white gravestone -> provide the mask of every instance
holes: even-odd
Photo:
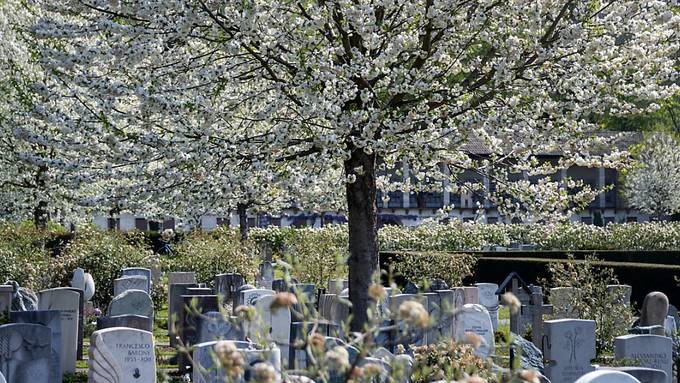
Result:
[[[672,349],[672,339],[668,337],[656,335],[626,335],[615,338],[615,359],[632,359],[640,361],[640,367],[645,367],[657,369],[664,371],[667,377],[667,383],[671,383],[673,362]]]
[[[489,313],[494,331],[498,330],[498,321],[499,299],[498,295],[496,295],[496,290],[497,292],[499,286],[494,283],[477,283],[476,286],[479,291],[479,303],[485,307]]]
[[[141,290],[147,293],[151,293],[147,290],[148,286],[148,281],[146,277],[142,276],[128,276],[120,278],[114,280],[114,296],[117,296],[128,290]]]
[[[93,278],[91,274],[87,273],[86,274],[82,268],[76,268],[71,282],[71,286],[79,289],[83,290],[84,294],[83,298],[85,302],[91,300],[94,295],[95,291],[95,286]]]
[[[550,289],[549,301],[553,305],[554,315],[555,318],[560,319],[578,318],[579,316],[578,310],[573,306],[574,300],[580,289],[573,287],[557,287]]]
[[[50,311],[22,311],[20,312],[14,311],[10,313],[10,318],[13,323],[18,323],[37,324],[46,326],[50,329],[51,335],[51,350],[49,370],[50,370],[50,383],[61,383],[62,379],[62,375],[61,358],[60,353],[62,352],[61,345],[61,316],[60,311],[56,310]]]
[[[68,288],[56,288],[40,291],[39,294],[39,302],[38,306],[39,310],[59,310],[61,322],[61,364],[63,373],[75,373],[78,344],[78,332],[80,304],[80,294]]]
[[[241,291],[240,302],[241,305],[245,305],[254,306],[257,300],[264,296],[270,295],[274,295],[276,293],[274,290],[266,289],[248,289],[250,290]]]
[[[614,371],[601,370],[597,371],[594,371],[580,377],[575,383],[640,383],[640,381],[632,376],[626,373],[619,371]]]
[[[595,322],[591,320],[565,319],[544,321],[545,335],[543,342],[543,346],[545,353],[545,359],[551,361],[546,365],[545,374],[552,383],[573,383],[579,378],[595,369],[590,362],[596,357],[595,348]]]
[[[153,336],[151,332],[136,329],[117,327],[92,332],[90,348],[88,379],[89,383],[131,382],[138,383],[156,383],[156,361],[154,347]]]
[[[266,295],[261,297],[255,302],[255,306],[259,315],[259,322],[249,328],[252,336],[257,339],[256,332],[264,339],[268,338],[276,343],[281,350],[281,357],[284,364],[288,364],[291,321],[291,313],[288,307],[272,309],[271,305],[274,300],[274,296]]]
[[[484,358],[494,355],[495,341],[495,337],[490,317],[488,312],[484,306],[477,304],[465,304],[456,318],[454,336],[456,341],[460,341],[465,339],[466,333],[470,332],[479,336],[482,341],[480,346],[474,353]]]

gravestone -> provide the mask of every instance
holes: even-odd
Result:
[[[237,289],[233,296],[234,301],[232,307],[234,311],[238,306],[246,304],[242,301],[242,292],[250,290],[254,290],[257,289],[253,286],[249,284],[244,284]]]
[[[489,314],[485,307],[479,304],[465,304],[462,308],[456,319],[454,337],[456,341],[461,341],[465,339],[466,333],[470,332],[478,335],[481,339],[480,347],[475,350],[475,354],[481,357],[485,358],[493,355],[495,346],[494,332]]]
[[[109,316],[100,316],[97,320],[96,329],[98,330],[115,327],[124,327],[137,329],[152,332],[153,330],[153,324],[151,318],[145,316],[130,314],[125,315]]]
[[[440,330],[441,336],[444,338],[452,338],[454,330],[455,318],[452,313],[455,309],[455,294],[453,290],[440,290],[436,292],[439,297],[440,311],[441,318],[438,325]]]
[[[442,332],[441,325],[446,323],[441,320],[442,316],[440,296],[436,293],[429,293],[421,294],[427,298],[427,309],[432,325],[426,332],[426,344],[433,344],[437,342],[442,336]]]
[[[196,276],[196,272],[170,272],[168,275],[168,285],[177,284],[197,284]]]
[[[650,292],[645,298],[643,302],[639,323],[639,327],[660,326],[665,327],[666,318],[668,314],[669,303],[667,296],[661,292]],[[663,329],[654,335],[665,335],[665,331]]]
[[[289,291],[294,293],[300,303],[304,302],[306,308],[308,313],[314,313],[316,304],[316,287],[314,284],[306,283],[296,283],[289,286]],[[297,304],[294,308],[296,311],[302,313],[301,307]]]
[[[92,276],[90,273],[86,273],[82,268],[76,268],[73,273],[73,275],[70,286],[84,291],[84,301],[86,302],[91,300],[95,293],[95,284]]]
[[[50,365],[52,356],[51,341],[51,330],[46,326],[37,324],[13,323],[0,326],[0,370],[9,383],[51,383]]]
[[[4,376],[3,375],[1,371],[0,373],[0,383],[7,383],[7,381],[6,381]]]
[[[193,288],[188,288],[186,291],[186,295],[197,295],[195,296],[202,295],[215,295],[213,291],[213,289],[205,287],[191,287]]]
[[[461,287],[453,287],[454,295],[455,300],[454,301],[456,308],[459,308],[466,304],[479,304],[479,290],[477,287],[469,286],[465,286]]]
[[[38,299],[35,293],[31,290],[27,288],[21,287],[18,282],[9,280],[11,281],[6,282],[13,287],[12,301],[11,308],[12,311],[32,311],[37,310],[37,303]]]
[[[498,290],[496,291],[496,295],[500,295],[506,292],[512,292],[517,297],[521,304],[528,304],[530,300],[530,296],[532,292],[530,285],[527,285],[521,277],[515,272],[511,272],[499,286]],[[520,334],[524,332],[526,326],[528,325],[527,318],[523,317],[521,311],[514,313],[511,312],[510,319],[510,331],[516,334]]]
[[[117,296],[128,290],[140,290],[144,291],[148,294],[150,293],[147,289],[149,285],[146,277],[142,276],[126,276],[114,280],[114,296]]]
[[[612,303],[620,305],[625,305],[629,307],[632,293],[632,286],[628,285],[607,285],[607,292],[611,299]]]
[[[545,305],[543,302],[543,296],[541,291],[535,291],[531,295],[530,306],[522,306],[522,310],[528,312],[531,319],[532,328],[531,337],[534,345],[543,351],[542,347],[543,333],[543,316],[546,314],[553,314],[553,305]]]
[[[624,372],[636,378],[643,383],[667,383],[667,377],[665,372],[661,370],[657,369],[642,367],[598,367],[598,370],[612,370]]]
[[[233,342],[243,357],[244,361],[244,375],[239,379],[235,380],[231,380],[225,375],[223,370],[215,359],[215,348],[217,341],[198,343],[194,348],[192,358],[193,362],[192,383],[213,383],[229,381],[236,383],[244,383],[252,380],[252,368],[258,363],[268,363],[273,366],[276,373],[275,382],[281,382],[281,361],[280,350],[277,348],[267,350],[253,349],[250,345],[243,342]]]
[[[78,288],[72,287],[68,287],[69,290],[77,292],[79,295],[79,307],[78,336],[78,346],[76,355],[78,360],[83,360],[83,349],[84,329],[86,322],[86,318],[84,314],[85,310],[85,292]]]
[[[147,287],[145,291],[151,291],[151,286],[152,274],[150,269],[146,268],[141,268],[136,267],[132,268],[125,268],[121,270],[121,277],[130,276],[142,276],[147,278]]]
[[[182,320],[176,328],[179,339],[179,345],[186,347],[194,345],[198,343],[198,325],[200,316],[208,312],[215,312],[219,311],[219,304],[217,295],[182,295],[183,305]],[[191,366],[188,356],[183,352],[178,353],[178,368],[181,373],[190,372]]]
[[[128,290],[113,298],[108,307],[108,316],[127,315],[139,315],[148,317],[153,320],[154,314],[154,310],[153,303],[149,295],[144,290]]]
[[[405,285],[403,292],[405,294],[414,295],[419,293],[421,291],[420,290],[419,286],[414,283],[410,281]]]
[[[426,330],[421,328],[406,327],[406,321],[401,320],[397,323],[395,323],[396,327],[392,333],[391,338],[394,342],[394,346],[399,344],[408,345],[413,345],[422,346],[426,344]],[[397,294],[390,298],[390,310],[393,314],[398,314],[401,304],[408,301],[415,301],[421,303],[426,310],[428,306],[427,297],[421,295],[409,294]]]
[[[432,279],[428,287],[428,292],[435,293],[436,291],[443,290],[448,290],[449,288],[448,284],[443,280],[441,279]]]
[[[241,305],[254,306],[257,300],[264,296],[270,295],[274,295],[276,292],[270,289],[248,289],[250,290],[241,291],[240,294],[241,298],[239,299]]]
[[[215,294],[219,296],[220,302],[222,305],[226,305],[228,302],[232,302],[234,298],[234,295],[239,288],[244,285],[245,282],[243,277],[239,274],[229,273],[219,274],[214,277],[214,286]]]
[[[93,383],[125,382],[146,383],[156,383],[156,361],[154,347],[153,336],[151,332],[129,328],[116,327],[95,331],[91,337],[88,367],[88,382]]]
[[[475,285],[479,291],[479,303],[485,307],[489,313],[494,331],[498,330],[498,318],[499,302],[498,295],[496,295],[496,290],[497,292],[499,286],[494,283],[476,283]]]
[[[61,352],[62,352],[61,343],[61,315],[59,310],[47,310],[45,311],[35,311],[13,312],[10,314],[10,318],[13,323],[17,323],[36,324],[45,326],[50,329],[51,337],[51,346],[49,366],[50,374],[50,383],[61,383],[62,379]]]
[[[674,336],[677,330],[677,326],[674,317],[670,315],[666,316],[665,327],[666,332],[665,335],[670,337]]]
[[[607,370],[601,370],[597,371],[590,372],[580,377],[575,383],[641,383],[639,380],[628,374],[624,372],[619,371]]]
[[[576,307],[574,307],[574,301],[575,301],[580,289],[573,287],[557,287],[550,289],[550,301],[553,306],[553,314],[556,319],[562,319],[577,318],[579,317],[579,313]]]
[[[210,311],[198,317],[197,329],[198,335],[196,342],[201,343],[220,340],[224,340],[241,341],[245,339],[245,335],[241,327],[229,321],[222,313],[218,312]]]
[[[669,305],[668,313],[667,315],[674,317],[676,326],[676,332],[678,328],[679,326],[680,328],[680,317],[678,314],[678,310],[674,305],[670,304]]]
[[[260,264],[257,278],[256,283],[256,287],[271,290],[273,286],[272,286],[274,278],[274,269],[272,263],[267,261]]]
[[[330,280],[328,284],[328,288],[327,293],[329,294],[333,294],[337,295],[341,293],[344,289],[348,288],[348,280]]]
[[[291,313],[288,307],[276,308],[271,307],[274,300],[274,295],[265,295],[256,300],[255,304],[259,317],[256,323],[251,323],[248,330],[252,339],[265,339],[274,341],[281,350],[281,356],[283,364],[287,364],[289,359],[289,349],[291,318]]]
[[[596,357],[595,348],[595,322],[590,320],[568,319],[558,319],[544,322],[545,330],[545,336],[543,342],[543,348],[546,360],[550,361],[545,368],[545,374],[552,383],[573,383],[580,377],[594,370],[590,361]]]
[[[656,335],[626,335],[615,338],[614,344],[615,346],[615,359],[633,359],[639,361],[639,366],[663,370],[666,374],[666,383],[671,383],[673,362],[672,347],[672,339],[668,337]]]
[[[78,345],[78,328],[80,320],[79,315],[81,294],[68,288],[56,288],[40,291],[39,294],[39,310],[45,311],[50,310],[60,310],[61,332],[61,351],[60,355],[61,359],[62,373],[74,373],[76,364]]]
[[[183,319],[182,315],[183,311],[183,301],[181,297],[186,294],[187,289],[198,285],[194,283],[186,283],[184,284],[173,284],[169,286],[168,317],[168,331],[170,346],[175,347],[177,343],[177,334],[176,327]]]

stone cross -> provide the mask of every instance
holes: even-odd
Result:
[[[539,291],[534,291],[531,296],[530,306],[522,306],[522,310],[528,310],[532,320],[532,343],[539,348],[542,349],[543,330],[543,314],[553,314],[553,305],[543,305],[543,294]]]

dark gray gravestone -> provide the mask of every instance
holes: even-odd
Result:
[[[115,327],[124,327],[137,329],[152,332],[153,330],[153,326],[151,318],[145,316],[130,314],[131,315],[103,316],[97,318],[97,322],[96,329],[98,330]]]
[[[36,324],[14,323],[0,326],[0,371],[10,383],[50,383],[51,345],[51,330],[46,326]]]
[[[204,287],[195,287],[193,288],[188,288],[185,295],[214,295],[213,293],[213,289]]]
[[[70,287],[68,289],[76,292],[80,295],[79,302],[79,311],[78,334],[78,344],[76,354],[78,360],[83,360],[83,345],[84,331],[84,327],[86,320],[84,313],[84,307],[85,303],[84,296],[84,290],[78,288]]]
[[[449,287],[445,281],[441,279],[433,279],[430,284],[427,291],[433,293],[439,290],[445,290],[449,289]]]
[[[234,299],[234,295],[238,289],[240,287],[246,283],[242,275],[233,273],[226,273],[224,274],[219,274],[214,277],[214,289],[216,295],[220,296],[220,303],[225,306],[228,302],[232,303]]]
[[[406,285],[403,292],[405,294],[418,294],[420,289],[419,288],[415,283],[409,281]]]
[[[258,288],[272,289],[272,286],[274,278],[274,269],[272,263],[267,261],[262,263],[259,267],[259,271],[256,282]]]
[[[168,317],[168,331],[171,348],[177,346],[177,333],[176,328],[182,320],[183,306],[183,301],[181,297],[186,294],[187,289],[198,286],[194,283],[189,283],[185,284],[171,284],[169,290]]]
[[[198,323],[200,315],[213,311],[219,311],[219,305],[217,295],[182,295],[183,307],[182,316],[183,320],[178,327],[177,331],[180,340],[180,344],[184,347],[189,347],[197,343],[198,335]],[[184,374],[191,371],[191,365],[187,353],[181,352],[178,355],[178,366],[180,373]]]
[[[62,380],[61,357],[61,313],[57,310],[42,310],[36,311],[11,312],[10,317],[11,321],[15,323],[22,323],[43,325],[49,328],[51,333],[51,351],[49,368],[50,370],[50,383],[60,383]]]
[[[244,332],[240,325],[236,325],[235,322],[232,322],[221,313],[212,311],[199,316],[197,322],[197,331],[198,333],[196,342],[200,343],[219,340],[224,340],[241,341],[245,340]]]
[[[315,311],[316,301],[316,288],[315,284],[300,283],[296,284],[292,284],[289,290],[294,293],[295,293],[298,298],[298,301],[302,302],[304,300],[306,306],[310,313],[312,313]],[[296,311],[300,312],[301,310],[296,307]]]

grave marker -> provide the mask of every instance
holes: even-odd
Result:
[[[585,374],[594,370],[590,360],[595,359],[595,322],[590,320],[567,319],[544,321],[545,331],[545,336],[543,340],[543,350],[545,350],[545,359],[551,361],[546,365],[545,374],[552,383],[572,383]]]
[[[156,361],[152,332],[129,328],[116,327],[95,331],[91,336],[89,360],[88,382],[93,383],[123,382],[156,383]]]
[[[13,323],[0,326],[0,371],[10,383],[49,383],[51,378],[50,371],[51,356],[52,352],[51,345],[51,330],[46,326],[37,324]]]
[[[485,307],[479,304],[466,304],[461,308],[461,312],[456,316],[454,338],[458,341],[463,341],[466,337],[466,333],[471,332],[479,336],[482,341],[479,348],[475,349],[475,354],[485,358],[494,354],[495,342],[494,333],[489,314]]]
[[[661,370],[666,373],[666,383],[671,383],[673,362],[672,347],[672,339],[668,337],[656,335],[626,335],[615,338],[615,359],[634,359],[640,361],[640,367],[647,367]]]
[[[45,311],[35,311],[11,312],[10,318],[13,323],[17,323],[36,324],[45,326],[50,329],[51,337],[51,346],[49,367],[50,373],[50,383],[61,383],[62,379],[61,352],[62,352],[61,343],[61,313],[57,310],[47,310]]]
[[[39,310],[60,310],[61,332],[61,351],[60,355],[61,359],[62,373],[74,373],[76,364],[78,345],[78,328],[80,320],[79,315],[81,294],[68,288],[56,288],[40,291],[39,294]]]

